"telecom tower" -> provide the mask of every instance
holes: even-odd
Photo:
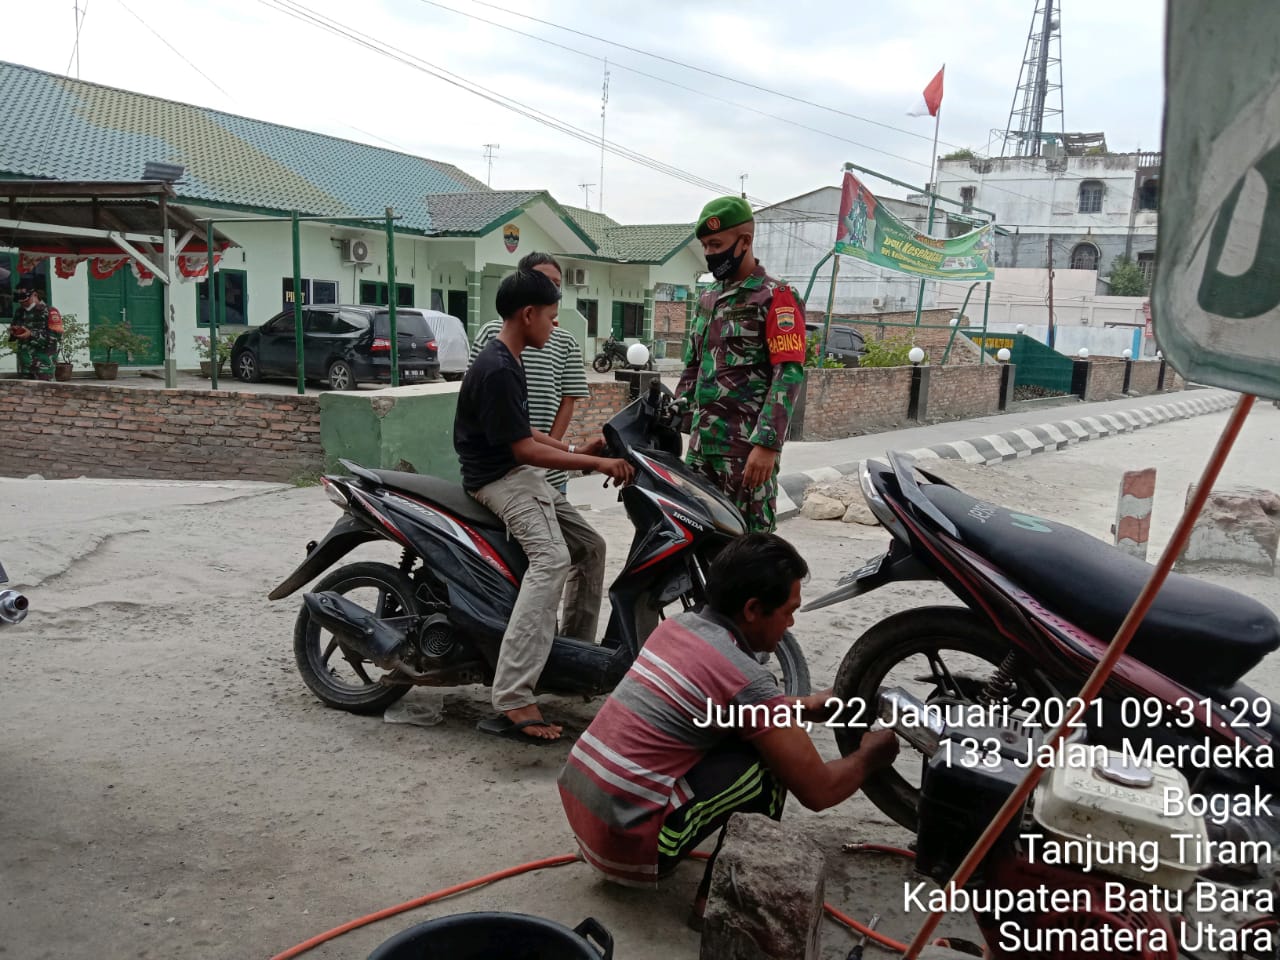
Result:
[[[1061,55],[1060,0],[1037,0],[1028,37],[1018,85],[1013,99],[1001,155],[1036,157],[1043,155],[1044,136],[1056,115],[1058,131],[1064,134]],[[1057,107],[1050,106],[1056,98]]]

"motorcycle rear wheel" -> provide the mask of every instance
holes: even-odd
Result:
[[[781,642],[766,666],[775,658],[780,667],[781,675],[780,685],[787,696],[807,696],[812,692],[810,673],[802,649],[791,631],[786,631]]]
[[[845,720],[853,720],[858,707],[865,704],[862,720],[869,723],[875,716],[878,692],[882,686],[902,686],[925,702],[977,702],[977,693],[1009,653],[1010,644],[971,611],[962,607],[926,607],[895,614],[872,626],[855,643],[840,663],[833,687],[834,695],[846,703]],[[861,789],[877,808],[909,831],[917,831],[920,796],[918,768],[924,759],[904,742],[894,765],[868,778]],[[840,721],[832,723],[838,748],[845,757],[856,750],[866,729]],[[1055,695],[1042,682],[1023,676],[1014,676],[1017,692],[1010,699],[1015,707],[1025,698],[1043,698]],[[912,657],[923,658],[932,676],[921,678],[919,669],[901,669]],[[896,667],[902,671],[886,684],[886,679]],[[988,667],[980,676],[973,675],[973,667]],[[945,691],[940,688],[950,680],[956,689]],[[902,769],[912,774],[911,780],[902,774]],[[943,659],[944,652],[952,659],[950,663]]]
[[[599,373],[606,373],[610,371],[612,367],[612,359],[604,354],[599,354],[592,360],[592,366],[595,371]]]
[[[406,684],[380,684],[369,672],[381,674],[380,670],[338,641],[313,621],[304,604],[295,622],[294,651],[299,671],[308,688],[327,706],[358,714],[378,714],[403,697],[411,687]],[[335,570],[311,588],[311,592],[334,591],[341,594],[363,588],[373,588],[377,593],[375,613],[380,617],[412,616],[417,610],[414,585],[407,575],[387,564],[375,562],[356,562]],[[335,657],[346,664],[345,676],[339,674]],[[368,606],[363,597],[354,601]]]

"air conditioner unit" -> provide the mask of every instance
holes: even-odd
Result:
[[[883,298],[877,297],[872,299],[872,307],[879,308],[883,306]]]
[[[342,241],[342,257],[344,262],[349,263],[361,264],[369,262],[369,248],[365,241],[356,239]]]
[[[569,285],[573,286],[582,287],[589,286],[589,271],[585,268],[574,267],[569,269]]]

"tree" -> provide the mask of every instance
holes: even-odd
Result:
[[[1118,257],[1112,264],[1109,284],[1111,295],[1120,296],[1145,296],[1148,292],[1148,285],[1147,280],[1141,269],[1130,259],[1123,257]]]

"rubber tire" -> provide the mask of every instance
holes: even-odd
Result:
[[[249,348],[240,352],[232,361],[232,372],[238,380],[248,383],[257,382],[261,379],[261,369],[256,357]]]
[[[891,616],[871,627],[856,641],[839,666],[833,687],[834,695],[844,701],[859,697],[873,712],[880,683],[890,670],[907,656],[919,653],[922,641],[943,641],[953,650],[967,652],[998,666],[1010,650],[1008,642],[965,607],[940,606],[911,609]],[[900,825],[914,833],[917,828],[918,791],[897,772],[890,769],[876,773],[864,782],[862,790],[875,806]],[[842,755],[847,756],[857,749],[864,730],[838,725],[833,726],[837,743]],[[1051,691],[1036,690],[1036,685],[1022,679],[1019,686],[1042,695],[1051,695]]]
[[[355,694],[331,687],[319,670],[319,644],[309,635],[312,622],[304,604],[295,622],[294,637],[294,654],[299,671],[308,688],[327,706],[357,714],[378,714],[403,697],[411,687],[407,684],[391,686],[374,685],[368,688],[369,693]],[[415,589],[411,580],[395,567],[379,562],[356,562],[334,570],[311,588],[310,592],[323,592],[335,589],[344,583],[359,579],[377,581],[392,588],[401,598],[413,605],[408,612],[416,612]],[[312,651],[317,662],[312,662]]]
[[[608,373],[612,368],[612,358],[599,353],[592,361],[592,368],[598,373]]]
[[[460,381],[464,378],[464,373],[443,373],[442,376],[445,381],[452,382]]]
[[[774,654],[782,665],[784,681],[784,693],[788,696],[806,696],[812,693],[810,674],[803,651],[795,637],[790,631],[786,631],[780,644]]]
[[[350,364],[343,360],[335,360],[329,366],[327,372],[327,379],[330,389],[342,391],[356,390],[358,384]],[[335,381],[335,370],[339,370],[339,377],[341,377],[341,371],[345,371],[349,383],[345,386],[339,386]]]

